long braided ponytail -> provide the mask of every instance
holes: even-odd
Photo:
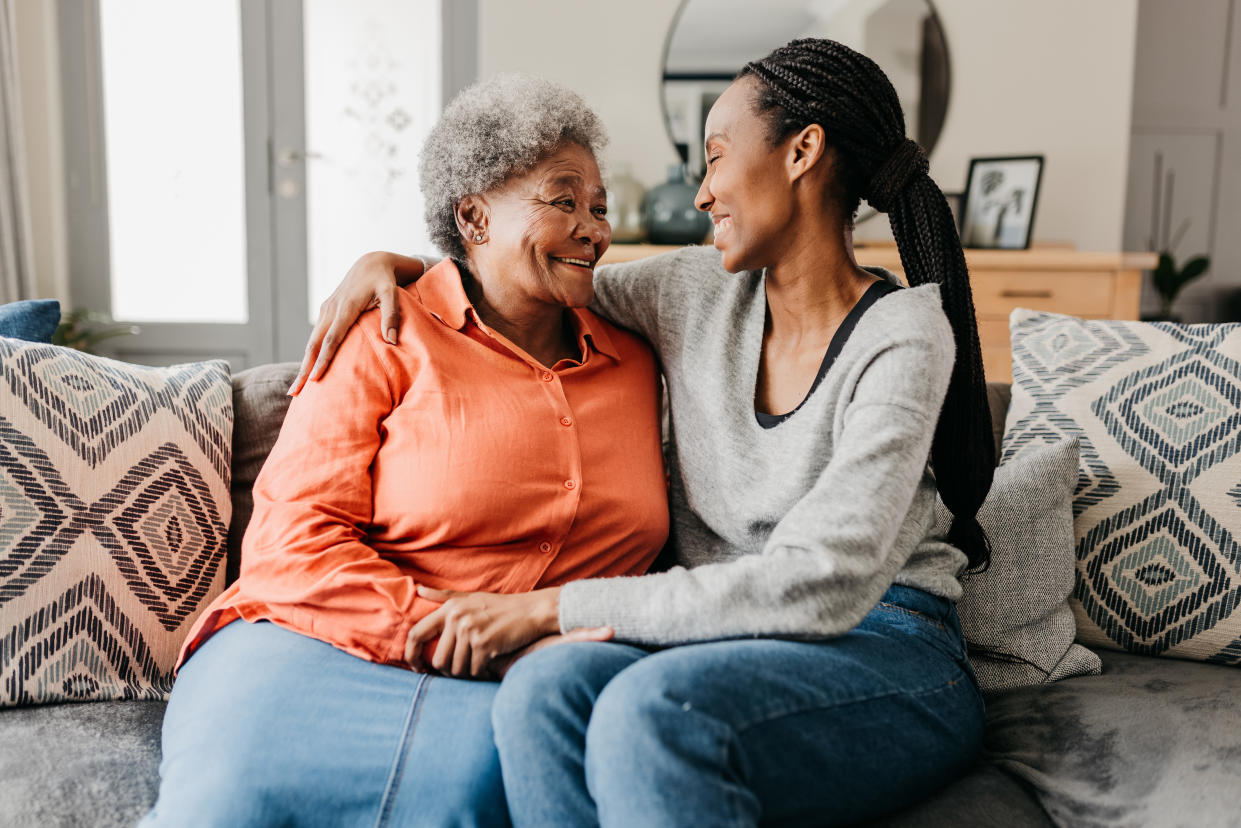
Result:
[[[800,38],[745,66],[737,78],[753,75],[760,82],[756,101],[757,112],[768,120],[773,144],[812,124],[820,124],[836,154],[834,169],[846,216],[854,215],[862,197],[877,210],[888,214],[908,284],[938,283],[944,311],[954,332],[956,358],[946,398],[936,428],[931,456],[939,494],[954,516],[947,540],[965,553],[973,570],[989,565],[990,545],[975,516],[991,486],[996,463],[976,319],[965,260],[952,215],[944,195],[928,174],[927,158],[918,144],[906,137],[902,109],[889,79],[872,60],[835,41]]]

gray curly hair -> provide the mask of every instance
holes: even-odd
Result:
[[[536,164],[539,160],[569,140],[598,155],[608,140],[601,121],[580,96],[560,84],[521,73],[503,73],[464,89],[446,108],[422,147],[419,166],[420,184],[424,196],[426,221],[432,241],[448,256],[462,261],[467,254],[456,223],[455,207],[467,195],[484,193]]]

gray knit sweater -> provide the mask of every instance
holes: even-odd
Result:
[[[753,407],[766,310],[763,273],[728,274],[713,248],[689,248],[632,263],[600,267],[595,277],[596,311],[646,336],[660,355],[670,394],[672,445],[670,465],[675,569],[646,576],[576,581],[563,587],[560,599],[560,628],[612,626],[617,640],[659,645],[748,636],[826,638],[853,629],[894,581],[954,600],[961,595],[956,576],[966,562],[962,552],[930,536],[936,487],[927,460],[953,363],[953,337],[934,284],[900,291],[880,300],[864,314],[820,385],[793,416],[769,430],[758,425]]]

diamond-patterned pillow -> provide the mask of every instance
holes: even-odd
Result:
[[[225,549],[231,508],[229,494],[232,424],[231,384],[227,364],[220,361],[156,368],[132,365],[53,346],[0,338],[0,707],[62,701],[166,698],[172,686],[172,671],[182,640],[199,612],[223,590]]]
[[[1010,317],[1014,380],[1002,451],[1005,462],[1040,445],[1070,437],[1080,438],[1081,458],[1073,505],[1077,571],[1072,603],[1077,617],[1078,640],[1091,645],[1241,666],[1241,414],[1241,324],[1189,325],[1082,319],[1018,309]]]

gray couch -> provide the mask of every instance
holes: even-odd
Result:
[[[873,823],[877,826],[1165,826],[1241,826],[1241,669],[1102,651],[1103,674],[1008,692],[989,699],[987,732],[980,762],[967,776],[916,807]],[[108,702],[0,710],[0,826],[118,826],[134,824],[153,802],[158,788],[159,734],[164,704],[159,702]],[[239,541],[252,509],[250,488],[279,431],[295,366],[286,363],[244,371],[234,378],[235,425],[233,471],[234,511],[227,562],[230,581],[237,574]],[[1008,386],[992,385],[990,393],[997,442],[1009,400]]]

